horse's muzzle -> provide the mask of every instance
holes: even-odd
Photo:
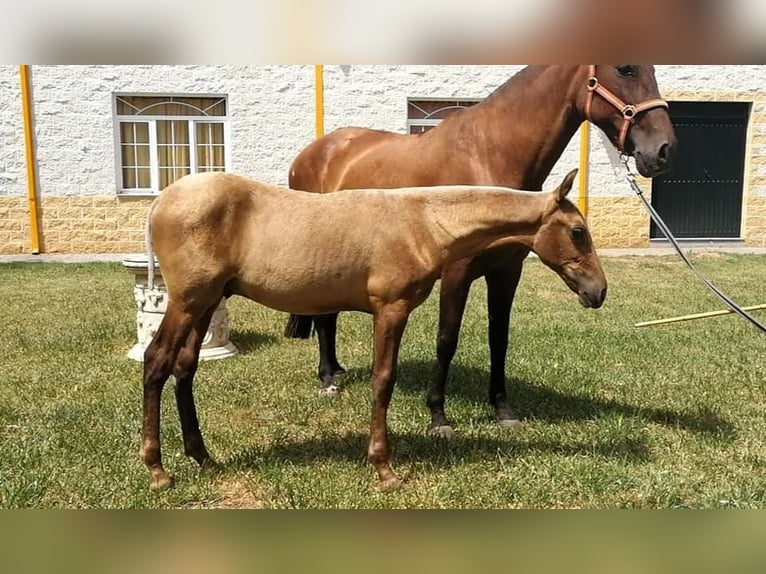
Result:
[[[583,289],[578,292],[578,299],[583,306],[589,308],[597,309],[602,306],[606,298],[607,292],[607,287],[591,289]]]
[[[677,146],[677,141],[675,137],[648,139],[644,140],[637,132],[634,142],[634,148],[632,154],[636,161],[636,168],[642,176],[650,178],[656,177],[666,173],[671,169],[675,157]]]

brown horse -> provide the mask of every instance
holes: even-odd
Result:
[[[450,186],[428,189],[351,190],[328,195],[309,194],[268,185],[235,174],[210,173],[187,176],[168,186],[151,206],[147,230],[149,260],[153,265],[152,242],[169,292],[166,314],[144,357],[142,446],[139,454],[151,472],[151,488],[163,488],[172,482],[162,466],[159,433],[160,402],[164,384],[172,373],[176,380],[176,398],[186,453],[202,465],[212,464],[200,431],[192,389],[202,340],[221,297],[237,294],[282,311],[301,314],[322,314],[354,309],[374,314],[373,403],[368,456],[385,488],[399,482],[391,469],[387,427],[387,411],[394,387],[398,349],[409,314],[426,299],[445,264],[497,245],[512,244],[537,253],[542,261],[559,274],[585,307],[600,308],[606,295],[606,281],[583,218],[575,206],[565,198],[577,170],[572,171],[555,191],[542,194],[501,188]],[[338,226],[329,229],[322,215],[333,212]]]
[[[677,143],[665,102],[660,98],[652,66],[618,65],[614,66],[536,66],[523,69],[478,105],[457,112],[423,135],[405,135],[359,128],[341,128],[317,140],[299,154],[290,168],[289,188],[324,193],[344,189],[462,184],[495,185],[538,191],[580,124],[587,119],[600,128],[618,149],[634,157],[640,174],[651,178],[669,170]],[[485,277],[488,293],[490,364],[489,399],[501,424],[518,425],[518,419],[507,400],[505,367],[511,307],[528,249],[517,244],[494,249],[448,264],[441,273],[440,308],[437,344],[437,372],[429,387],[427,402],[431,412],[430,431],[449,436],[454,432],[444,412],[444,395],[449,366],[457,348],[459,331],[470,286],[476,278]],[[344,372],[336,357],[335,342],[337,314],[319,317],[291,317],[285,330],[287,336],[308,338],[314,320],[320,349],[319,375],[323,389],[334,393],[333,377]]]

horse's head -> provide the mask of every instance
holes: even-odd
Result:
[[[599,308],[605,301],[607,290],[607,282],[599,259],[594,248],[585,220],[575,205],[566,199],[578,170],[574,168],[565,178],[557,189],[547,195],[547,201],[541,225],[534,239],[532,249],[539,257],[542,262],[558,274],[572,291],[577,294],[580,302],[584,307]]]
[[[677,145],[675,133],[667,109],[667,102],[660,97],[653,66],[625,65],[591,65],[588,71],[585,89],[584,113],[586,118],[603,130],[617,149],[635,158],[638,172],[645,177],[655,177],[668,171],[671,167]]]

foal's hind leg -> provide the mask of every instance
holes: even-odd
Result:
[[[488,327],[490,358],[489,402],[495,409],[498,422],[503,426],[514,427],[520,425],[519,419],[510,406],[507,399],[505,371],[509,334],[510,316],[512,304],[522,271],[523,259],[507,268],[489,273],[485,276],[487,287]]]
[[[183,436],[185,454],[193,458],[200,466],[207,467],[213,466],[214,462],[211,458],[204,444],[199,425],[193,394],[192,384],[198,365],[201,346],[217,304],[217,302],[197,320],[190,332],[184,345],[178,354],[173,371],[176,380],[175,395]]]
[[[142,441],[139,455],[148,468],[151,474],[150,488],[154,490],[164,488],[171,484],[171,480],[164,469],[161,460],[160,433],[159,427],[161,395],[165,384],[172,371],[178,355],[188,336],[195,319],[190,313],[183,311],[169,302],[167,310],[157,332],[145,352],[143,370],[143,408]]]
[[[323,315],[313,317],[316,329],[320,354],[318,370],[318,376],[321,382],[321,386],[320,393],[324,394],[333,395],[337,393],[339,389],[334,383],[334,377],[344,374],[346,371],[338,362],[336,354],[336,334],[338,313],[335,314]]]

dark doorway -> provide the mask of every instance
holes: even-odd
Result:
[[[738,102],[679,102],[670,102],[670,114],[678,140],[678,150],[673,168],[665,175],[652,180],[652,204],[676,237],[690,239],[715,239],[740,238],[742,210],[743,181],[747,125],[751,104]],[[650,238],[665,238],[652,221]]]

